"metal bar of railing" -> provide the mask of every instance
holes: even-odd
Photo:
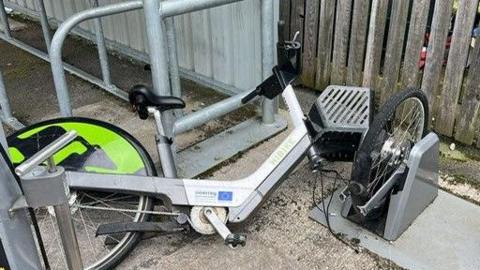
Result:
[[[102,78],[106,86],[112,86],[110,68],[108,60],[108,55],[106,46],[105,41],[104,33],[101,18],[94,18],[95,32],[96,42],[99,58],[102,76]],[[98,7],[98,0],[92,0],[91,4],[94,7]]]
[[[6,89],[4,82],[3,76],[1,70],[0,72],[0,104],[4,119],[7,120],[11,119],[13,118],[9,101],[7,94]]]
[[[108,5],[83,11],[75,14],[61,24],[57,30],[52,40],[50,54],[50,59],[55,88],[57,95],[61,116],[71,116],[72,112],[69,95],[62,59],[62,50],[64,41],[71,30],[78,24],[86,20],[120,13],[135,10],[143,7],[142,1],[131,1],[129,2],[125,2]]]
[[[180,134],[187,131],[199,126],[209,121],[217,118],[228,113],[238,109],[244,105],[241,100],[252,91],[248,91],[236,95],[218,102],[207,107],[185,116],[176,120],[173,130],[174,134]]]
[[[170,87],[168,63],[168,59],[166,47],[164,27],[158,11],[160,4],[159,0],[143,0],[144,8],[146,26],[147,38],[152,77],[153,91],[156,95],[167,96],[171,94]]]
[[[42,29],[44,39],[48,53],[50,51],[51,39],[50,27],[49,26],[48,19],[45,7],[44,2],[43,0],[38,0],[38,3],[40,8],[39,13],[40,21]]]
[[[263,79],[268,78],[272,73],[272,69],[274,65],[274,59],[273,55],[274,47],[273,27],[274,23],[273,4],[273,0],[261,0],[261,6],[262,48],[262,75]],[[276,102],[277,101],[265,98],[264,97],[262,105],[262,119],[263,123],[267,124],[271,124],[275,122],[275,110]]]
[[[211,8],[237,2],[244,1],[242,0],[175,0],[171,1],[165,1],[161,3],[159,8],[161,16],[164,18],[183,14],[195,11]]]
[[[153,93],[160,96],[167,96],[172,95],[169,74],[168,57],[165,29],[162,19],[158,11],[161,3],[157,0],[144,0],[143,3],[144,7],[145,21],[147,35],[147,39],[151,69]],[[165,127],[165,132],[167,137],[172,137],[172,131],[174,119],[173,113],[170,111],[162,113],[162,121]]]
[[[175,33],[174,22],[173,18],[165,18],[165,24],[167,40],[168,50],[169,62],[169,66],[170,78],[172,90],[172,95],[177,97],[181,97],[181,86],[180,81],[178,61],[177,54],[177,45]]]
[[[8,39],[10,39],[11,38],[10,27],[3,0],[0,0],[0,20],[3,26],[3,28],[4,36]]]

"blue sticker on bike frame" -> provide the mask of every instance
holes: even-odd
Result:
[[[232,201],[233,197],[233,193],[228,191],[219,191],[218,194],[218,200],[221,201]]]

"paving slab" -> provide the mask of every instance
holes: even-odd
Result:
[[[338,197],[340,190],[334,193],[329,213],[330,225],[334,232],[343,234],[349,239],[358,240],[360,245],[377,254],[394,262],[400,266],[410,269],[427,270],[427,269],[446,270],[454,269],[463,270],[480,269],[480,221],[480,206],[476,205],[444,191],[440,190],[438,196],[396,241],[387,241],[341,216],[342,203]],[[326,226],[324,212],[318,208],[314,208],[310,215],[314,219]],[[331,199],[327,197],[326,202]]]

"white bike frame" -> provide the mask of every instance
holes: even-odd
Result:
[[[230,222],[243,222],[287,176],[305,156],[306,151],[313,145],[305,124],[305,117],[291,85],[287,85],[282,94],[287,105],[294,129],[289,135],[259,168],[250,175],[242,179],[230,181],[185,179],[127,175],[118,175],[77,172],[66,172],[67,180],[71,189],[117,192],[149,195],[150,196],[160,196],[169,200],[172,205],[225,207],[229,209],[228,218]]]

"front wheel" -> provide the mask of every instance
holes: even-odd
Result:
[[[9,150],[14,166],[18,165],[47,145],[70,130],[77,130],[77,138],[53,156],[56,164],[62,166],[67,170],[115,174],[156,175],[155,167],[149,155],[139,142],[126,132],[117,127],[104,122],[85,118],[61,118],[38,123],[21,130],[8,137]],[[83,262],[85,269],[113,269],[133,249],[141,238],[141,233],[125,233],[116,235],[96,236],[96,229],[100,224],[120,222],[139,222],[148,221],[149,217],[148,213],[153,207],[152,199],[146,196],[131,195],[127,194],[78,190],[71,190],[70,207]],[[65,269],[65,263],[54,211],[51,207],[35,209],[41,235],[48,257],[51,269]]]
[[[378,113],[375,117],[365,137],[355,156],[352,168],[351,181],[349,187],[351,193],[353,208],[359,213],[358,206],[364,205],[382,186],[400,166],[408,160],[411,148],[426,135],[428,123],[428,105],[427,98],[421,90],[413,89],[407,89],[392,96],[380,109]],[[365,217],[365,219],[373,218],[377,217],[383,209],[380,207]]]

